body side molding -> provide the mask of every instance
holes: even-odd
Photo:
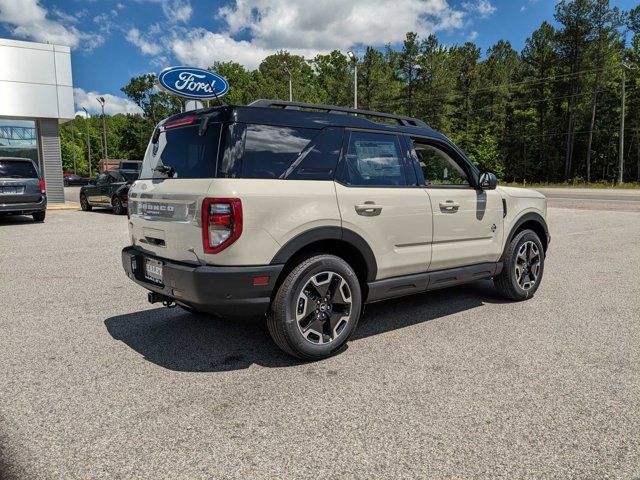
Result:
[[[369,293],[365,303],[370,303],[382,300],[444,288],[469,282],[474,280],[493,277],[502,271],[503,266],[502,262],[492,263],[491,262],[437,271],[409,275],[368,282]]]
[[[309,245],[316,242],[330,240],[336,240],[345,242],[357,250],[362,256],[366,264],[367,270],[367,281],[372,281],[376,278],[377,272],[377,263],[373,252],[367,243],[361,236],[350,230],[335,226],[328,227],[318,227],[305,231],[284,244],[269,263],[273,265],[286,263],[296,252]]]

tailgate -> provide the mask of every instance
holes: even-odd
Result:
[[[0,204],[11,204],[34,203],[40,202],[42,196],[38,179],[28,179],[24,178],[18,179],[5,179],[0,178]]]
[[[138,180],[130,190],[128,207],[130,212],[129,227],[132,244],[142,250],[163,258],[192,263],[201,263],[204,256],[201,225],[201,207],[203,198],[207,195],[212,179],[154,179],[152,180]]]

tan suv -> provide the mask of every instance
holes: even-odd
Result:
[[[498,291],[511,300],[523,300],[533,295],[541,282],[549,239],[546,223],[546,198],[531,190],[497,187],[495,175],[480,171],[452,142],[417,119],[332,106],[260,100],[248,106],[228,106],[198,110],[169,117],[158,125],[148,146],[140,177],[129,193],[129,228],[132,245],[122,251],[123,266],[129,277],[149,291],[149,301],[180,306],[189,311],[229,316],[266,315],[269,330],[276,343],[286,352],[302,359],[320,359],[340,350],[354,332],[365,303],[441,288],[483,278],[493,278]]]

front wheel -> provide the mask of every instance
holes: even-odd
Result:
[[[92,210],[92,206],[90,205],[86,196],[83,192],[80,196],[80,201],[81,209],[84,211],[90,211]]]
[[[359,280],[350,265],[341,258],[331,255],[319,255],[301,261],[288,275],[278,290],[267,318],[268,329],[275,343],[285,352],[295,357],[305,360],[318,360],[332,355],[345,345],[355,330],[361,312],[362,298]]]
[[[514,237],[509,244],[503,256],[503,269],[499,276],[494,277],[494,284],[501,295],[512,300],[524,300],[533,296],[539,287],[544,271],[544,249],[538,235],[531,230],[523,230]]]

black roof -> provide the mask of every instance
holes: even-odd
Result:
[[[369,129],[399,133],[417,134],[440,138],[446,138],[432,129],[424,122],[415,118],[364,110],[359,110],[336,106],[272,100],[259,100],[247,106],[227,105],[190,111],[174,115],[166,119],[163,123],[194,115],[198,117],[204,116],[217,117],[216,121],[226,121],[286,126],[294,126],[304,128],[322,128],[330,126],[334,126]]]

